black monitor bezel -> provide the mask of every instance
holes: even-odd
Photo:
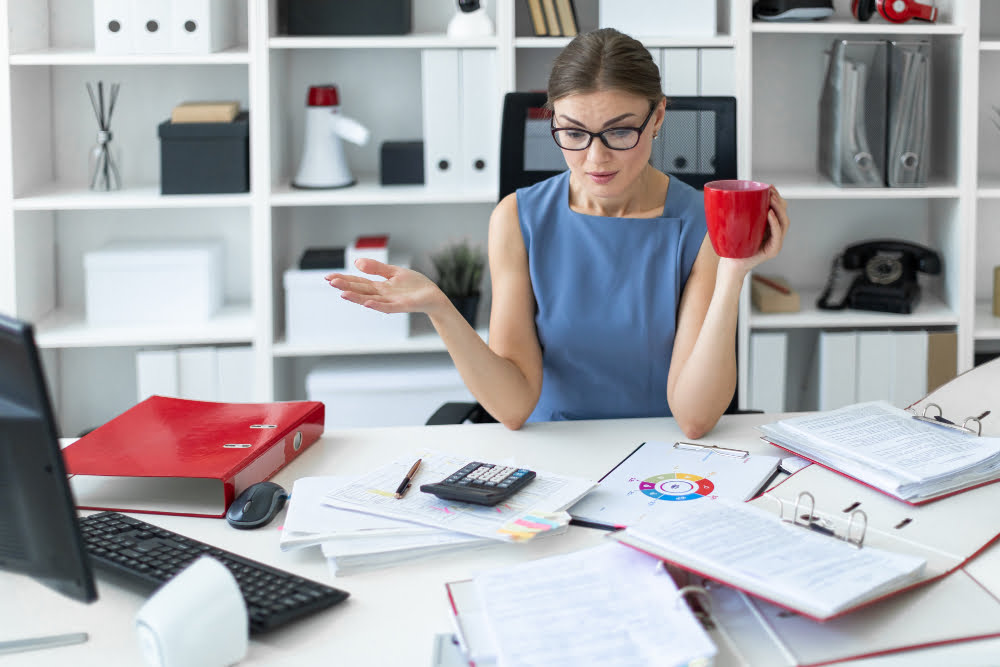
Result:
[[[0,396],[0,411],[4,398],[10,408],[19,407],[18,415],[0,413],[0,449],[9,448],[6,453],[0,450],[0,460],[6,458],[11,465],[0,465],[0,485],[7,484],[15,491],[14,506],[1,510],[8,516],[0,518],[0,532],[11,533],[6,539],[22,540],[25,547],[22,557],[15,554],[13,547],[0,552],[0,570],[24,574],[70,598],[84,602],[97,600],[96,584],[77,519],[74,500],[67,476],[60,446],[57,426],[32,325],[0,313]],[[40,442],[14,442],[13,434],[23,420],[38,420],[34,432],[45,433]],[[26,376],[16,378],[22,391],[5,397],[2,392],[12,393],[12,374]],[[33,405],[23,406],[25,389]],[[7,359],[14,359],[18,363],[8,364]]]

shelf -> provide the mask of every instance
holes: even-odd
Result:
[[[725,48],[734,47],[735,39],[729,35],[718,35],[713,37],[671,37],[667,36],[657,37],[643,37],[639,40],[648,48]],[[515,48],[538,49],[561,49],[572,40],[568,37],[518,37],[513,40]]]
[[[40,66],[55,65],[189,65],[212,64],[217,65],[248,64],[250,59],[246,44],[218,52],[203,54],[99,54],[86,49],[55,48],[17,53],[12,53],[9,58],[10,65]]]
[[[958,320],[957,315],[938,297],[925,291],[915,313],[903,314],[856,310],[827,311],[818,309],[815,305],[819,295],[819,290],[800,290],[801,311],[794,313],[761,313],[751,308],[750,324],[751,330],[779,329],[840,328],[862,329],[871,328],[955,326]]]
[[[92,191],[83,186],[49,183],[15,197],[13,204],[14,210],[79,210],[193,208],[251,206],[251,195],[247,193],[194,195],[161,195],[159,184],[127,188],[112,192],[102,192]]]
[[[993,316],[992,301],[987,300],[985,301],[977,301],[975,306],[974,329],[974,339],[978,341],[983,340],[1000,340],[1000,318]]]
[[[994,175],[988,176],[980,176],[978,185],[977,196],[982,199],[995,199],[1000,198],[1000,176]]]
[[[826,176],[816,173],[786,173],[782,172],[770,173],[763,171],[752,174],[754,179],[776,185],[784,199],[931,199],[960,197],[960,189],[952,183],[930,181],[928,185],[923,187],[883,187],[875,188],[853,187],[840,187],[831,182]]]
[[[836,17],[817,21],[801,22],[752,21],[751,31],[756,34],[789,34],[793,35],[810,34],[865,35],[962,35],[965,31],[963,26],[912,21],[901,24],[895,24],[880,20],[861,22],[851,18]]]
[[[171,326],[160,324],[144,325],[93,326],[87,324],[84,313],[71,311],[55,311],[40,321],[36,327],[36,337],[39,347],[46,348],[124,347],[134,346],[233,343],[249,343],[253,341],[255,328],[253,314],[249,305],[227,305],[222,308],[215,317],[204,323],[182,324]]]
[[[984,37],[980,44],[980,51],[1000,51],[1000,38],[993,36],[988,37],[990,38]]]
[[[276,342],[271,349],[274,357],[292,357],[315,356],[385,354],[431,352],[445,352],[446,348],[435,331],[415,333],[404,340],[396,341],[362,341],[346,343],[294,344],[283,341]],[[476,329],[483,341],[487,340],[487,329]]]
[[[357,175],[357,184],[349,187],[317,190],[293,188],[288,181],[272,187],[271,204],[278,207],[307,206],[366,205],[448,204],[457,203],[497,203],[497,189],[468,191],[439,188],[429,188],[423,185],[400,185],[382,186],[375,175]]]
[[[407,35],[377,36],[279,36],[271,37],[268,42],[269,48],[275,50],[320,49],[418,49],[441,48],[496,48],[500,42],[496,37],[452,38],[444,34],[409,34]]]

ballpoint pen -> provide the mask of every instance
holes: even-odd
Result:
[[[411,467],[406,475],[394,493],[394,498],[401,499],[409,487],[412,479],[421,464],[422,459],[418,459]]]

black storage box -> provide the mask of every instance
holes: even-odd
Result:
[[[301,270],[311,270],[320,269],[339,270],[345,268],[346,247],[310,247],[304,251],[299,261],[298,268]]]
[[[243,111],[231,123],[172,123],[168,120],[159,125],[161,178],[161,194],[210,194],[248,192],[250,188],[249,167],[249,121],[248,112]]]
[[[412,32],[412,11],[411,0],[279,0],[279,28],[284,34],[293,35],[400,35]]]
[[[423,141],[386,141],[381,145],[380,154],[380,180],[382,185],[417,184],[424,184],[424,162]]]

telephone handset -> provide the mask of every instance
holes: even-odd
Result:
[[[921,296],[916,273],[937,274],[941,273],[941,259],[939,254],[933,250],[917,244],[898,240],[873,240],[850,245],[835,259],[828,282],[817,302],[817,307],[823,309],[835,309],[848,308],[910,314]],[[844,298],[838,303],[832,304],[829,299],[840,270],[861,271],[853,280]]]

